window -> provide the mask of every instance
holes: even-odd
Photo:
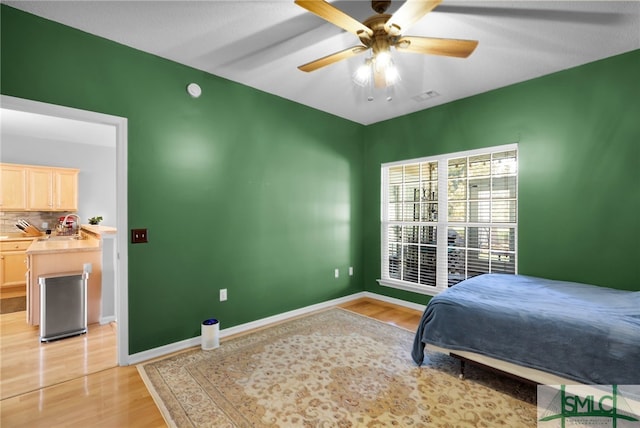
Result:
[[[517,144],[391,163],[382,164],[382,201],[381,212],[382,268],[380,284],[427,294],[435,294],[467,278],[488,272],[516,273],[517,239]]]

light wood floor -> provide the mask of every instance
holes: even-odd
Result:
[[[53,353],[48,354],[32,344],[24,343],[37,341],[38,331],[31,331],[33,341],[25,339],[29,332],[20,332],[18,319],[20,315],[6,314],[0,316],[2,331],[0,349],[2,361],[0,381],[0,426],[16,428],[23,427],[73,427],[80,426],[103,427],[166,427],[165,422],[138,374],[135,366],[115,367],[115,334],[112,326],[104,326],[103,339],[98,339],[98,328],[90,328],[89,334],[50,343],[42,346],[67,343],[75,350],[72,356],[61,359]],[[363,298],[339,306],[346,309],[408,329],[416,330],[422,312],[371,299]],[[98,356],[94,354],[100,340],[113,341],[113,356]],[[80,364],[87,373],[79,373],[76,368]],[[111,368],[101,368],[98,359]],[[13,346],[23,350],[12,353]],[[24,312],[18,312],[21,316],[24,325]],[[106,339],[110,334],[114,338]]]

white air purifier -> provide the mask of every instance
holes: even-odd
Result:
[[[211,350],[219,347],[219,321],[216,319],[209,319],[202,322],[201,329],[201,346],[202,350]]]

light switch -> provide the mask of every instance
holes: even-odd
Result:
[[[148,238],[147,229],[132,229],[131,232],[131,242],[135,244],[138,243],[146,243],[148,242]]]

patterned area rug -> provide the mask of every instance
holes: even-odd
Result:
[[[536,427],[536,390],[534,386],[468,366],[465,380],[458,379],[459,363],[447,355],[427,353],[428,361],[421,367],[417,367],[410,356],[414,333],[388,324],[340,309],[333,309],[289,321],[223,342],[219,348],[208,351],[195,349],[153,362],[139,365],[138,370],[170,427],[377,427],[386,426],[409,427]]]

